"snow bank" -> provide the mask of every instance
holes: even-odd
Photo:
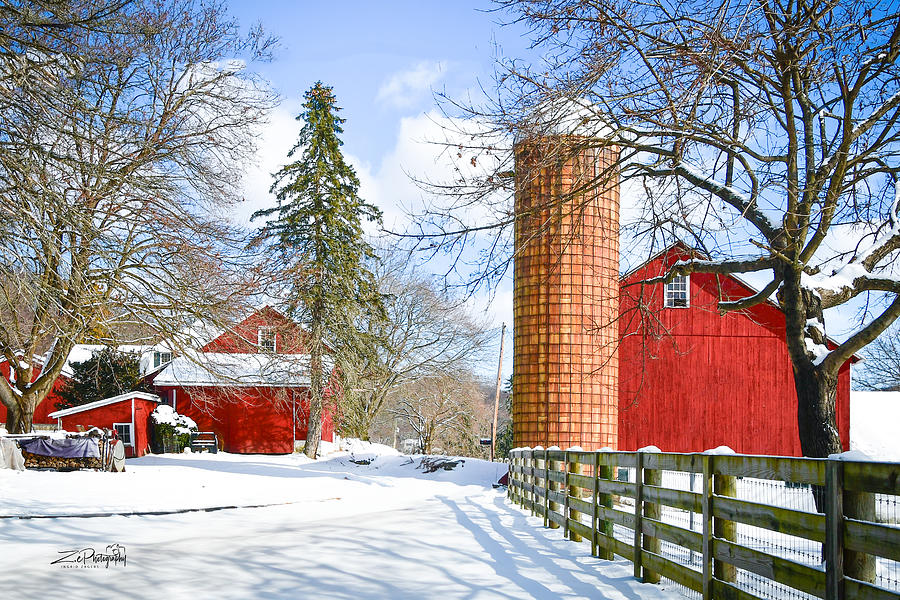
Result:
[[[437,494],[450,498],[485,492],[507,472],[507,465],[471,458],[452,458],[457,464],[451,470],[439,469],[428,474],[423,467],[424,456],[405,456],[386,446],[353,440],[344,440],[341,445],[360,452],[339,451],[314,461],[301,454],[277,455],[249,455],[196,453],[153,455],[127,460],[126,473],[33,471],[17,472],[0,469],[0,515],[40,514],[44,515],[183,510],[227,506],[322,502],[341,497],[345,510],[352,513],[411,506]]]
[[[897,431],[897,425],[900,421],[900,392],[873,392],[851,391],[850,406],[850,450],[858,450],[875,459],[887,461],[900,461],[900,438]]]

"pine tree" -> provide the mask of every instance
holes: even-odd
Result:
[[[274,176],[274,182],[270,190],[276,197],[276,207],[255,212],[251,219],[269,218],[256,237],[256,242],[269,244],[287,278],[288,313],[308,326],[307,349],[310,356],[310,403],[306,455],[314,458],[321,438],[321,421],[327,384],[326,355],[352,342],[357,333],[354,324],[361,316],[376,318],[384,312],[374,276],[367,264],[375,259],[373,248],[364,240],[362,221],[381,223],[381,211],[358,196],[359,181],[353,168],[346,163],[340,149],[343,119],[336,114],[340,111],[331,88],[318,81],[304,96],[303,112],[296,119],[304,123],[297,142],[287,157],[300,153],[299,159],[282,167]]]
[[[90,359],[82,362],[71,363],[72,376],[58,391],[60,402],[55,403],[55,409],[60,410],[81,405],[132,391],[147,391],[150,387],[142,381],[139,365],[139,356],[126,352],[119,352],[114,348],[106,347],[98,352],[94,352]]]

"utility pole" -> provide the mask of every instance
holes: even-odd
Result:
[[[495,395],[494,410],[491,435],[492,439],[491,450],[491,461],[495,459],[496,451],[497,423],[498,419],[499,400],[501,388],[502,366],[506,323],[502,324],[501,336],[500,353],[498,365],[497,379]]]

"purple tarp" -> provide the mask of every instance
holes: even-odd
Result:
[[[47,439],[39,438],[20,441],[19,444],[22,449],[33,454],[64,458],[84,458],[89,457],[96,458],[100,457],[98,441],[92,438],[85,437],[83,438],[57,439]]]

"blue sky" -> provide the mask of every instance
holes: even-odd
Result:
[[[375,165],[395,146],[400,118],[422,114],[436,107],[429,89],[446,90],[455,97],[462,96],[480,80],[488,84],[493,72],[495,39],[502,44],[504,52],[522,51],[527,43],[517,34],[518,28],[502,27],[498,24],[501,15],[490,12],[491,4],[483,0],[475,1],[305,2],[230,0],[231,11],[246,25],[259,20],[266,29],[281,39],[276,61],[256,68],[274,84],[287,101],[298,98],[318,79],[333,87],[347,121],[344,139],[348,152]]]
[[[274,61],[251,67],[265,77],[284,99],[263,132],[257,165],[251,166],[245,179],[245,204],[238,209],[238,219],[245,220],[252,212],[275,202],[267,193],[272,174],[286,161],[286,154],[295,141],[300,124],[295,121],[302,95],[317,79],[333,87],[344,117],[344,153],[361,178],[361,196],[383,208],[387,228],[402,229],[405,208],[422,202],[422,192],[409,180],[408,173],[426,179],[440,179],[449,173],[449,165],[435,145],[426,142],[441,139],[440,114],[432,92],[441,91],[456,99],[478,98],[480,86],[491,89],[496,57],[500,54],[514,56],[526,55],[528,43],[519,26],[501,26],[502,15],[494,12],[490,1],[292,2],[277,0],[230,0],[230,11],[245,27],[259,21],[267,31],[281,39]],[[512,326],[512,281],[505,282],[491,299],[485,294],[471,300],[475,311],[485,315],[498,328],[503,321]],[[512,372],[512,334],[508,328],[504,365],[504,379]],[[442,273],[443,262],[439,261],[423,266],[427,271]],[[496,357],[479,369],[486,375],[496,369]]]

